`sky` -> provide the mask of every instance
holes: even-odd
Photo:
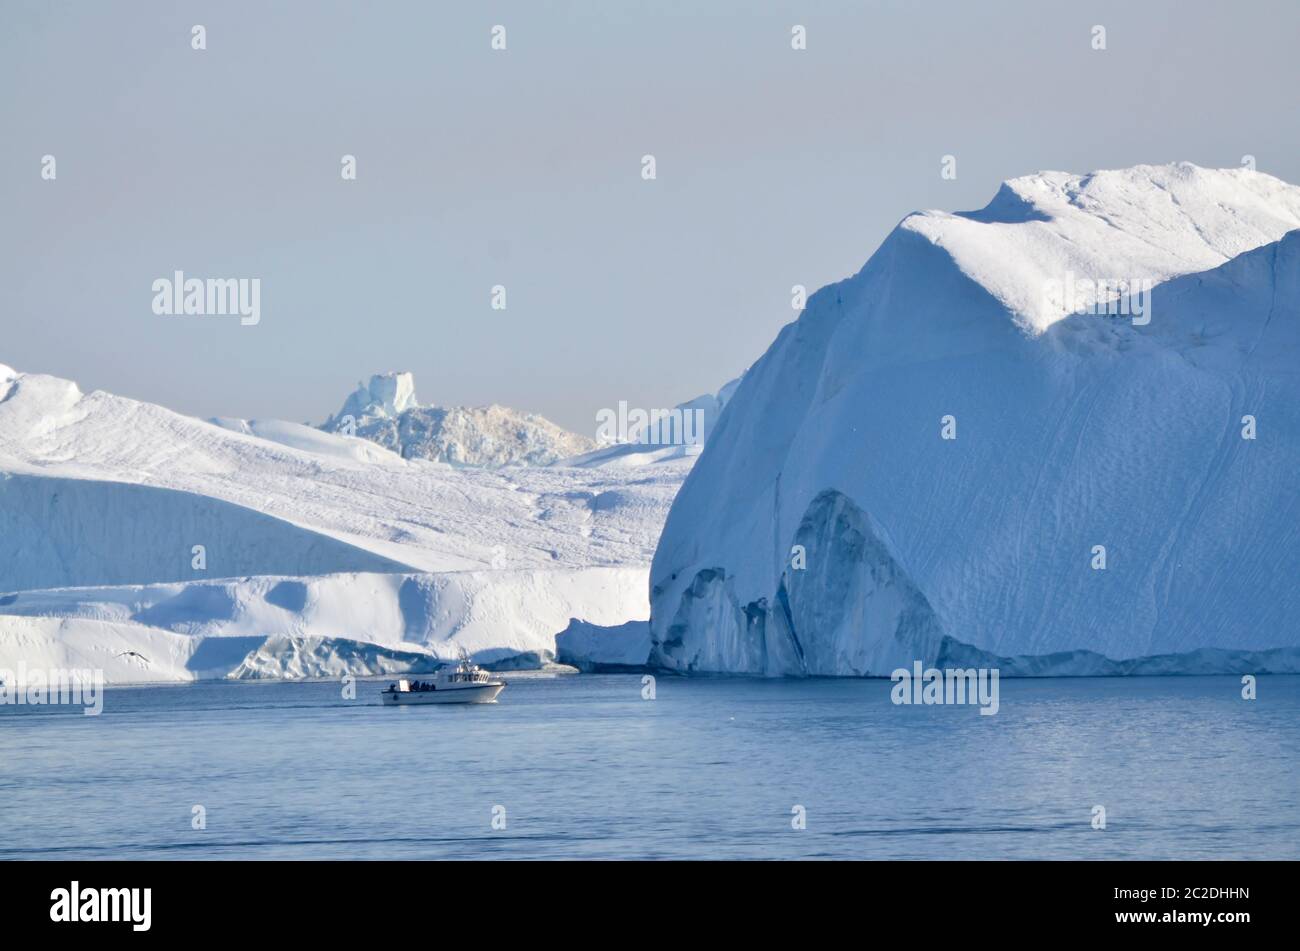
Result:
[[[602,407],[665,407],[718,388],[754,362],[792,318],[791,286],[817,288],[855,273],[902,217],[914,210],[982,208],[1006,179],[1050,168],[1075,172],[1174,161],[1233,168],[1252,155],[1259,170],[1299,183],[1300,4],[1292,2],[722,2],[179,2],[0,2],[0,362],[200,415],[322,422],[372,372],[411,370],[422,404],[516,406],[592,436]],[[259,279],[261,322],[154,314],[152,283],[179,270],[188,277]],[[343,155],[356,156],[356,180],[342,178]],[[493,26],[505,26],[506,49],[492,50]],[[793,26],[806,27],[806,49],[792,49]],[[193,26],[205,27],[206,49],[192,49]],[[505,287],[505,310],[492,308],[493,286]],[[655,179],[643,178],[643,155],[655,156]],[[1094,26],[1105,27],[1105,49],[1094,49]],[[956,178],[943,178],[944,156],[954,157]]]

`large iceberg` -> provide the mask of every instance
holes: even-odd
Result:
[[[554,659],[556,635],[576,616],[598,626],[648,618],[648,565],[669,504],[692,460],[670,460],[643,470],[545,467],[457,468],[422,459],[407,459],[364,440],[280,421],[201,420],[104,392],[84,393],[71,381],[0,367],[0,679],[23,666],[100,668],[110,682],[256,676],[326,676],[342,671],[375,674],[470,653],[485,665],[539,666]],[[408,413],[413,394],[396,385],[384,400]]]
[[[1178,164],[1074,175],[1052,172],[1009,181],[981,212],[912,214],[895,229],[856,276],[820,290],[747,373],[670,511],[651,571],[652,662],[677,671],[767,675],[884,675],[913,662],[1002,664],[1010,674],[1056,674],[1300,670],[1300,231],[1300,189],[1261,173]]]

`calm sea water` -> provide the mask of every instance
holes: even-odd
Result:
[[[658,679],[656,700],[643,700],[640,676],[513,674],[498,705],[385,709],[378,702],[379,683],[360,683],[357,701],[343,700],[338,683],[209,684],[112,689],[98,718],[64,708],[0,707],[0,858],[62,857],[93,858],[1124,858],[1300,857],[1300,676],[1260,677],[1258,700],[1243,701],[1238,677],[1002,681],[1000,713],[981,717],[975,707],[895,707],[886,681],[777,681]],[[1107,829],[1091,828],[1093,806],[1106,807]],[[206,829],[192,829],[193,806],[206,808]],[[806,830],[791,828],[795,805],[806,809]],[[497,806],[504,807],[505,830],[491,828]]]

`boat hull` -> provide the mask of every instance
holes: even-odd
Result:
[[[453,688],[445,688],[419,692],[383,691],[381,695],[384,705],[404,706],[461,703],[492,703],[505,687],[505,683],[489,683]]]

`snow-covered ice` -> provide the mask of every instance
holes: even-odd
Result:
[[[648,617],[647,570],[667,509],[693,459],[671,460],[645,469],[533,467],[459,468],[393,453],[364,440],[279,421],[201,420],[104,392],[84,393],[72,381],[0,368],[0,670],[81,659],[103,669],[109,681],[178,679],[337,669],[340,657],[357,662],[357,673],[378,668],[379,654],[340,641],[382,647],[388,658],[424,652],[447,658],[467,649],[483,664],[545,663],[554,657],[555,637],[575,616],[605,626]],[[389,402],[398,407],[404,400],[400,386]]]
[[[985,210],[961,214],[929,212],[906,217],[856,276],[820,290],[746,375],[671,510],[651,571],[653,661],[672,669],[768,675],[883,675],[916,659],[999,658],[1009,673],[1108,673],[1300,668],[1300,231],[1300,190],[1262,173],[1178,164],[1078,175],[1051,172],[1007,182]],[[1043,291],[1070,274],[1081,280],[1152,279],[1150,322],[1067,311]]]

